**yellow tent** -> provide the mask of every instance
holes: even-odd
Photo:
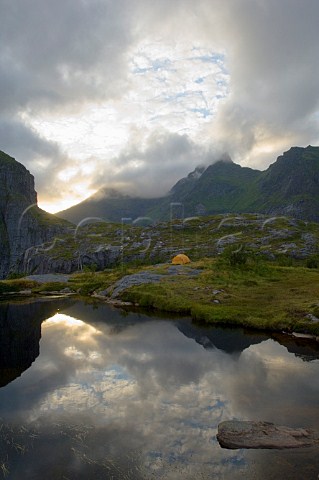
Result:
[[[186,264],[191,262],[191,261],[187,255],[183,254],[177,254],[172,260],[172,264],[179,265],[181,265]]]

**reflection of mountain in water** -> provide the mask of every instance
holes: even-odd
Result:
[[[139,323],[149,322],[151,318],[145,314],[129,313],[113,308],[108,305],[91,305],[65,298],[66,299],[45,299],[23,302],[0,302],[0,387],[5,386],[19,376],[30,367],[39,354],[39,343],[41,336],[41,322],[54,315],[60,309],[66,314],[74,317],[94,326],[100,323],[105,323],[111,327],[109,334],[116,335],[130,326]],[[190,319],[173,320],[180,332],[189,338],[193,339],[207,350],[216,348],[232,355],[238,355],[252,345],[260,343],[270,338],[282,345],[290,352],[306,361],[311,361],[319,358],[319,343],[314,340],[290,336],[279,333],[268,334],[239,328],[206,327],[193,324]]]
[[[206,349],[211,349],[216,348],[224,351],[230,354],[239,354],[244,350],[253,344],[257,344],[269,339],[269,335],[258,332],[250,332],[240,328],[230,328],[204,327],[196,326],[187,322],[178,322],[177,327],[183,334],[189,338],[192,338]]]
[[[112,330],[108,333],[116,335],[120,333],[127,328],[138,323],[147,322],[151,321],[152,319],[149,315],[132,312],[128,312],[124,310],[110,306],[110,305],[101,303],[95,304],[77,302],[64,309],[63,313],[98,328],[99,323],[107,324]]]
[[[288,351],[298,357],[305,361],[310,361],[319,359],[319,342],[314,339],[309,338],[305,337],[297,337],[280,333],[275,333],[270,336],[279,343],[287,348]]]
[[[314,340],[294,337],[290,335],[279,333],[270,334],[257,331],[240,328],[201,326],[192,323],[190,318],[185,318],[177,320],[174,317],[174,322],[181,333],[187,337],[193,339],[199,344],[208,349],[216,348],[232,355],[239,354],[251,346],[262,342],[271,339],[286,347],[288,351],[307,361],[319,359],[319,343]],[[155,317],[145,314],[128,312],[105,305],[84,304],[80,302],[77,302],[72,304],[64,310],[65,314],[72,316],[94,326],[102,322],[112,327],[109,334],[118,334],[130,326],[143,322],[147,322]]]
[[[230,354],[239,354],[244,350],[248,348],[252,345],[260,343],[271,338],[286,348],[290,352],[306,361],[310,361],[319,359],[319,343],[314,339],[293,336],[281,333],[275,333],[269,334],[238,328],[201,327],[182,321],[177,324],[179,330],[188,338],[192,338],[206,349],[211,349],[216,348],[224,351]]]
[[[23,373],[27,369],[28,369],[39,354],[39,343],[41,336],[41,322],[56,313],[58,309],[65,307],[71,301],[67,299],[47,300],[43,299],[34,301],[12,303],[4,302],[0,302],[0,387],[5,386]]]

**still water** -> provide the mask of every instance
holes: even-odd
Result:
[[[270,337],[264,334],[227,329],[197,327],[188,319],[166,319],[134,313],[124,313],[105,305],[94,306],[71,300],[57,299],[20,303],[0,303],[0,456],[0,478],[24,480],[156,479],[304,479],[317,479],[319,472],[319,453],[316,447],[294,450],[228,450],[220,448],[216,437],[218,422],[230,419],[269,421],[290,426],[319,428],[319,344],[280,335]]]

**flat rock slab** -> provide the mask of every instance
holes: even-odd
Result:
[[[70,277],[70,275],[64,274],[44,274],[40,275],[30,275],[24,278],[35,281],[39,283],[58,282],[67,283]]]
[[[176,275],[182,275],[190,276],[199,275],[202,271],[198,269],[186,268],[180,265],[171,265],[168,269],[166,274],[159,273],[155,273],[152,271],[142,271],[138,273],[127,275],[122,278],[113,285],[106,290],[98,293],[99,296],[110,296],[111,299],[115,299],[124,291],[129,288],[133,286],[139,286],[139,285],[152,283],[153,284],[159,283],[161,280],[169,275],[171,276]]]
[[[297,448],[311,446],[319,443],[319,434],[312,430],[301,428],[292,428],[285,426],[278,426],[272,423],[267,422],[245,421],[234,421],[225,421],[219,424],[218,429],[217,439],[221,447],[231,449],[276,449]]]

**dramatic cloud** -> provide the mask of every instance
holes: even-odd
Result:
[[[319,14],[319,4],[314,1],[301,2],[286,0],[280,2],[262,1],[227,2],[229,9],[224,12],[223,28],[228,32],[225,36],[227,53],[227,62],[230,72],[230,95],[218,113],[216,121],[218,139],[223,139],[229,147],[230,152],[241,161],[246,157],[249,162],[258,163],[259,159],[273,160],[273,154],[294,144],[306,144],[318,141],[318,110],[319,93],[315,82],[319,72],[318,56],[315,46],[319,39],[316,19]]]
[[[119,156],[112,160],[110,164],[104,169],[100,170],[101,175],[96,181],[95,188],[101,187],[106,182],[109,187],[124,191],[131,195],[152,197],[167,193],[185,170],[185,165],[191,170],[200,164],[209,164],[217,160],[221,152],[216,152],[208,151],[191,141],[187,135],[169,134],[166,132],[154,133],[148,138],[144,150],[137,145],[132,144]]]
[[[151,4],[145,0],[58,0],[54,2],[35,0],[0,0],[1,27],[0,36],[0,148],[24,163],[35,176],[40,199],[46,206],[55,202],[58,209],[91,193],[104,182],[100,175],[105,174],[105,183],[121,185],[149,196],[153,184],[157,185],[156,194],[164,193],[176,179],[188,173],[195,165],[208,161],[207,152],[228,151],[236,162],[263,169],[291,145],[318,144],[319,94],[317,83],[319,72],[318,52],[319,32],[317,25],[319,5],[315,0],[281,0],[231,0],[224,2],[217,0],[162,0]]]
[[[127,24],[130,13],[129,2],[122,0],[117,2],[93,0],[89,2],[83,1],[66,0],[53,2],[36,0],[22,1],[16,0],[9,2],[2,0],[1,5],[2,28],[0,33],[1,49],[0,61],[1,75],[1,108],[10,111],[24,109],[35,114],[37,109],[54,109],[67,108],[69,104],[77,105],[86,100],[106,98],[120,92],[124,86],[126,65],[123,57],[128,44],[131,30]]]

